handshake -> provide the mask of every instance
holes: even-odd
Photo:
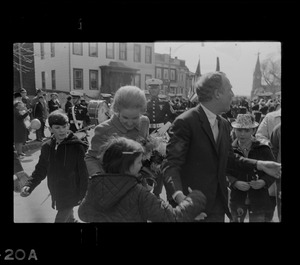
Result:
[[[199,190],[195,190],[193,191],[189,186],[188,188],[189,194],[186,196],[181,192],[177,195],[175,199],[176,199],[177,204],[179,204],[184,201],[187,197],[193,197],[194,201],[196,198],[197,197],[200,202],[201,207],[204,211],[206,203],[206,198],[204,194],[200,191]],[[201,213],[197,215],[194,219],[196,221],[200,221],[204,220],[207,216],[207,215],[205,212],[201,211]]]

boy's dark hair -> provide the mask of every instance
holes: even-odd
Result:
[[[112,136],[114,137],[109,138],[106,144],[102,146],[101,150],[103,154],[102,159],[102,165],[105,172],[106,173],[120,174],[124,174],[128,173],[130,167],[138,156],[143,153],[144,149],[143,149],[142,145],[135,141],[124,137]]]
[[[68,123],[69,121],[68,116],[63,113],[59,110],[58,110],[51,112],[48,118],[48,122],[50,127],[52,127],[52,125],[64,125]]]

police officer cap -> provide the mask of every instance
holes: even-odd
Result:
[[[146,82],[147,85],[150,86],[157,86],[162,84],[163,83],[162,80],[153,78],[149,79],[147,79]]]
[[[25,92],[27,92],[26,89],[22,88],[20,89],[20,93]]]
[[[22,97],[21,93],[17,92],[14,92],[14,98]]]
[[[110,98],[112,95],[108,93],[101,93],[101,96],[104,98]]]
[[[167,95],[161,94],[157,96],[161,99],[166,99],[168,97],[166,96]]]
[[[71,91],[70,94],[72,97],[80,97],[84,95],[80,92],[78,91]]]

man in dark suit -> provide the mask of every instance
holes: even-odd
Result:
[[[205,195],[207,199],[207,203],[205,211],[206,217],[204,221],[209,222],[225,222],[225,213],[230,219],[231,217],[228,207],[228,195],[226,175],[226,171],[230,169],[246,171],[261,170],[274,177],[278,178],[281,174],[281,164],[271,161],[261,161],[240,157],[234,154],[231,145],[230,134],[231,128],[229,123],[219,115],[229,110],[234,95],[231,89],[232,87],[229,80],[223,72],[213,72],[201,76],[197,82],[196,89],[199,101],[199,105],[184,112],[175,119],[169,132],[170,140],[167,146],[167,155],[165,164],[163,165],[164,183],[166,188],[167,196],[171,204],[180,203],[189,192],[189,188],[201,190]]]

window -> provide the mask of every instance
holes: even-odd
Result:
[[[146,46],[145,49],[145,63],[147,63],[151,64],[152,62],[152,48],[148,46]]]
[[[114,59],[114,43],[106,43],[106,58]]]
[[[141,45],[137,44],[134,44],[134,62],[141,62]]]
[[[170,71],[170,80],[175,80],[175,71],[176,70],[172,69]]]
[[[52,89],[56,89],[56,79],[55,70],[52,70],[51,73],[52,87]]]
[[[134,78],[134,85],[140,88],[141,86],[141,74],[136,74]]]
[[[168,69],[163,69],[163,78],[165,79],[169,79]]]
[[[74,85],[73,83],[74,90],[78,89],[82,90],[83,88],[83,69],[73,69]]]
[[[145,83],[146,81],[147,80],[152,78],[152,75],[146,74],[145,77]],[[147,91],[148,91],[148,87],[146,84],[145,89]]]
[[[90,70],[89,72],[89,76],[90,88],[88,89],[93,90],[98,90],[98,71],[96,70]]]
[[[94,57],[98,57],[98,48],[97,43],[89,43],[89,56]]]
[[[146,74],[145,77],[145,81],[152,78],[152,75]]]
[[[82,43],[73,43],[73,54],[76,55],[83,55],[83,50]]]
[[[46,83],[45,76],[45,72],[43,71],[42,70],[41,75],[42,81],[41,79],[42,83],[42,89],[46,89]]]
[[[166,94],[168,90],[168,85],[163,85],[163,89]]]
[[[119,59],[122,60],[127,60],[127,43],[120,43],[119,46]]]
[[[55,43],[50,43],[51,55],[51,57],[55,57]]]
[[[156,68],[156,78],[161,79],[162,77],[162,69],[160,68]]]
[[[45,58],[45,54],[44,43],[40,43],[40,49],[41,59],[44,59]]]

